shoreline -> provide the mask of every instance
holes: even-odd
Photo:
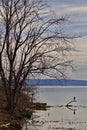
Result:
[[[48,107],[51,107],[46,105],[48,104],[47,103],[43,103],[35,102],[37,103],[32,103],[31,107],[29,108],[27,108],[19,114],[17,113],[18,114],[11,117],[6,111],[1,112],[3,111],[0,111],[0,117],[2,116],[2,118],[0,118],[0,128],[1,129],[9,130],[10,129],[14,130],[17,126],[18,129],[20,127],[21,129],[23,125],[26,121],[26,119],[31,119],[33,112],[37,110],[43,110],[41,111],[47,110]]]

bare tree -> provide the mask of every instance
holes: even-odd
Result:
[[[7,107],[9,111],[10,114],[13,114],[15,108],[17,104],[18,98],[20,94],[21,90],[26,79],[27,78],[46,75],[47,76],[58,78],[65,78],[66,74],[65,73],[66,68],[71,66],[72,68],[72,60],[67,57],[72,47],[71,41],[73,37],[66,36],[64,33],[63,35],[59,25],[66,20],[65,19],[64,17],[58,18],[52,13],[49,11],[47,5],[42,1],[44,0],[1,0],[0,5],[0,75],[2,83],[4,87],[5,92],[7,101]]]

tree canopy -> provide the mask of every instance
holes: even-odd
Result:
[[[5,90],[7,101],[7,105],[10,112],[11,113],[15,107],[17,103],[18,97],[25,81],[27,77],[28,78],[35,77],[39,76],[39,77],[43,76],[43,75],[60,79],[66,77],[66,68],[68,67],[72,67],[72,61],[69,56],[69,53],[72,48],[71,39],[72,41],[73,37],[70,37],[62,33],[60,26],[66,19],[66,18],[61,16],[59,19],[53,12],[49,11],[47,4],[42,0],[1,0],[0,5],[0,74],[1,80]]]

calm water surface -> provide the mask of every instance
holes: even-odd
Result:
[[[52,107],[45,111],[36,111],[33,115],[32,120],[28,121],[28,123],[24,125],[23,130],[87,130],[87,88],[41,88],[39,91],[38,100],[41,102],[47,102],[47,104],[52,106]],[[77,102],[73,102],[69,105],[73,105],[72,106],[67,108],[66,105],[69,101],[73,100],[74,95],[76,98]]]

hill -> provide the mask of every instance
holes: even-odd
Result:
[[[26,82],[28,85],[41,85],[39,86],[43,85],[44,86],[53,85],[60,86],[58,85],[69,86],[87,86],[87,80],[69,80],[61,79],[63,80],[53,79],[27,79]]]

